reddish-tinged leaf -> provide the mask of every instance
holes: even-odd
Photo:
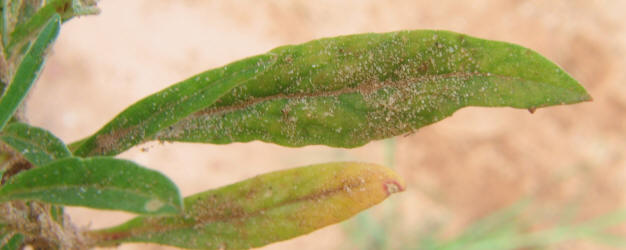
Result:
[[[96,245],[112,245],[122,242],[149,242],[188,248],[215,249],[238,249],[262,246],[274,242],[289,239],[347,219],[364,209],[368,208],[382,201],[391,194],[404,190],[404,184],[392,170],[377,165],[360,163],[328,163],[269,173],[218,189],[196,194],[185,199],[185,214],[176,216],[140,216],[120,226],[90,233]]]

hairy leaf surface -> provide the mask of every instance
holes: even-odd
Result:
[[[166,177],[156,171],[144,168],[132,162],[108,157],[96,157],[87,159],[73,158],[61,159],[41,167],[22,172],[12,178],[0,188],[0,202],[12,200],[36,200],[55,204],[84,206],[94,208],[121,210],[138,213],[149,214],[155,214],[176,213],[182,211],[182,200],[176,186]]]
[[[0,129],[2,129],[10,119],[38,76],[44,64],[44,56],[47,50],[55,40],[59,32],[60,26],[60,15],[54,14],[48,21],[45,26],[38,34],[36,39],[29,46],[14,75],[8,87],[0,100]]]
[[[246,75],[238,78],[240,82],[219,90],[219,100],[194,100],[203,103],[185,111],[206,106],[191,113],[177,111],[177,104],[161,105],[165,101],[155,97],[172,91],[189,93],[186,88],[196,91],[199,85],[213,86],[221,82],[214,77],[202,82],[203,74],[195,77],[198,82],[188,80],[147,98],[125,111],[104,129],[88,139],[76,152],[82,155],[117,153],[143,140],[158,140],[215,143],[219,144],[260,140],[287,146],[299,146],[321,144],[338,147],[356,147],[371,141],[410,132],[447,117],[460,108],[467,106],[507,106],[532,110],[545,106],[574,103],[591,100],[585,89],[559,67],[532,50],[508,43],[484,40],[446,31],[419,30],[379,34],[363,34],[316,40],[300,45],[279,47],[264,55],[271,64],[248,59],[237,62],[232,66],[250,71],[260,64],[264,68],[244,83]],[[161,113],[171,109],[167,123],[152,127],[152,121],[141,115],[130,126],[120,124],[138,114]],[[220,75],[223,68],[203,73]]]
[[[289,239],[344,220],[367,208],[380,202],[391,194],[404,190],[404,184],[391,170],[377,165],[358,163],[329,163],[264,174],[248,180],[185,198],[185,214],[175,216],[141,216],[114,228],[92,232],[91,236],[97,245],[112,245],[122,242],[149,242],[188,248],[213,249],[240,249],[262,246],[274,242]]]
[[[77,148],[74,152],[78,156],[99,155],[113,155],[121,152],[135,145],[153,137],[155,133],[173,124],[179,120],[203,108],[211,105],[223,95],[229,92],[235,87],[248,81],[254,80],[256,75],[263,71],[267,66],[272,64],[274,56],[268,55],[262,55],[241,60],[220,68],[204,72],[145,98],[126,109],[107,124],[94,135],[70,146],[72,148]]]
[[[71,154],[63,142],[58,138],[48,131],[40,128],[31,126],[23,123],[11,123],[0,134],[0,141],[8,145],[21,154],[26,159],[37,166],[41,166],[51,162],[57,159],[65,158],[71,156]]]
[[[563,70],[532,50],[508,43],[484,40],[446,31],[429,31],[425,30],[347,36],[318,40],[300,45],[280,47],[268,53],[277,57],[275,64],[256,79],[234,89],[215,104],[191,115],[157,134],[155,140],[215,143],[219,144],[259,140],[290,146],[321,144],[338,147],[357,147],[370,141],[411,132],[423,126],[439,121],[464,106],[505,106],[532,110],[545,106],[574,103],[591,100],[585,90]]]

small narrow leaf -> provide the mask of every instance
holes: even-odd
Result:
[[[510,107],[533,110],[541,107],[587,101],[591,98],[580,85],[559,67],[532,50],[508,43],[484,40],[452,32],[422,30],[377,34],[368,34],[345,36],[312,41],[301,45],[280,47],[269,52],[277,57],[275,64],[253,80],[238,86],[213,105],[191,115],[155,135],[153,139],[169,141],[199,142],[220,144],[258,140],[289,146],[320,144],[338,147],[357,147],[370,141],[408,133],[449,116],[457,110],[467,106]]]
[[[11,81],[0,101],[0,129],[2,129],[10,119],[38,76],[42,68],[46,51],[55,40],[59,32],[60,26],[60,16],[56,14],[50,18],[45,26],[39,33],[34,42],[30,44]]]
[[[14,51],[21,45],[27,43],[34,34],[43,27],[50,18],[54,15],[60,15],[62,21],[65,21],[75,16],[84,15],[95,14],[100,13],[95,1],[58,0],[49,0],[42,6],[33,6],[34,3],[27,2],[25,7],[32,9],[33,14],[27,15],[21,15],[20,20],[15,26],[10,35],[10,42],[6,43],[6,48],[9,52]],[[37,3],[35,4],[39,5],[42,3]]]
[[[16,0],[8,1],[4,0],[0,1],[1,5],[2,15],[2,19],[0,22],[1,40],[3,47],[7,46],[9,39],[10,33],[18,22],[19,18],[23,12],[24,6],[24,0]]]
[[[129,107],[117,116],[94,135],[84,140],[73,153],[79,156],[102,155],[115,155],[154,136],[154,134],[188,115],[212,104],[220,97],[237,86],[253,79],[274,61],[272,55],[262,55],[241,60],[220,68],[202,73],[145,98]]]
[[[64,225],[64,220],[65,220],[64,216],[65,210],[63,206],[53,205],[52,205],[50,209],[50,214],[51,216],[58,224],[63,225]]]
[[[182,208],[182,201],[177,187],[166,177],[156,171],[144,168],[132,162],[108,157],[95,157],[86,159],[74,158],[65,158],[41,167],[22,172],[12,178],[0,188],[0,202],[15,200],[36,200],[54,204],[84,206],[93,208],[121,210],[138,213],[151,214],[178,213]]]
[[[188,248],[211,249],[241,249],[261,246],[274,242],[289,239],[347,219],[359,212],[380,202],[391,194],[404,190],[404,184],[393,171],[377,165],[358,163],[328,163],[265,174],[248,180],[188,197],[184,200],[186,210],[184,215],[172,216],[141,216],[114,228],[92,232],[90,236],[97,245],[114,245],[121,242],[149,242]]]
[[[10,2],[8,1],[1,1],[0,3],[0,7],[2,8],[0,12],[0,18],[2,19],[0,23],[0,43],[2,44],[2,48],[4,48],[8,42],[8,35],[10,28],[10,21],[9,10],[10,6]]]
[[[42,166],[55,160],[70,157],[71,154],[63,142],[51,133],[49,131],[22,123],[11,123],[0,134],[0,140],[11,147],[19,153],[26,159],[37,166]]]
[[[24,236],[22,234],[16,233],[11,235],[4,234],[6,235],[0,235],[0,250],[16,250],[20,249],[22,245],[24,240]]]

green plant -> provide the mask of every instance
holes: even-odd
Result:
[[[26,244],[41,248],[84,248],[115,245],[125,242],[149,242],[188,248],[249,248],[291,238],[346,219],[405,188],[402,180],[392,170],[366,163],[327,163],[271,173],[182,199],[175,185],[162,174],[113,156],[145,141],[156,140],[223,144],[256,140],[294,147],[316,144],[338,147],[357,147],[371,141],[407,133],[440,120],[465,106],[506,106],[531,110],[552,105],[576,103],[591,100],[585,90],[563,70],[535,52],[517,45],[480,39],[447,31],[405,31],[381,34],[364,34],[322,39],[299,45],[279,47],[265,54],[251,57],[201,73],[145,98],[130,106],[93,135],[67,146],[48,131],[22,122],[20,105],[42,69],[46,54],[59,32],[61,23],[79,15],[98,13],[94,2],[84,0],[6,1],[2,2],[0,63],[3,94],[0,100],[0,137],[4,161],[0,191],[0,246],[15,250]],[[63,205],[130,211],[141,215],[113,228],[91,231],[77,230],[63,215]]]
[[[428,225],[426,230],[417,226],[408,232],[399,232],[395,230],[401,222],[399,218],[385,215],[381,218],[376,218],[366,212],[358,214],[356,219],[346,224],[347,234],[357,249],[398,249],[443,250],[520,249],[560,249],[558,244],[578,240],[596,243],[602,246],[615,247],[621,249],[626,246],[626,242],[621,235],[611,231],[626,220],[626,211],[618,210],[582,221],[575,221],[568,217],[573,215],[572,207],[562,208],[567,215],[556,218],[557,222],[547,228],[533,229],[533,223],[547,223],[547,218],[537,218],[538,211],[533,211],[531,199],[523,199],[510,206],[499,209],[488,215],[473,222],[457,235],[450,237],[441,237],[444,225]]]

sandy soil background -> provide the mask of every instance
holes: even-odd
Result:
[[[32,123],[50,130],[66,141],[73,141],[93,133],[125,107],[143,97],[194,74],[248,56],[262,53],[280,45],[299,43],[323,37],[364,32],[383,32],[408,29],[446,29],[485,38],[512,42],[534,49],[560,65],[582,83],[594,98],[594,102],[538,110],[532,115],[526,110],[482,108],[465,108],[444,121],[419,130],[410,136],[395,138],[395,143],[373,142],[361,148],[347,150],[316,146],[300,148],[286,148],[259,142],[218,146],[194,144],[146,144],[120,155],[163,172],[179,185],[183,194],[187,195],[238,181],[266,172],[314,163],[342,160],[354,160],[385,164],[385,150],[393,146],[395,168],[408,182],[409,190],[392,198],[397,222],[393,231],[408,239],[435,227],[442,228],[443,235],[454,236],[475,220],[527,197],[532,197],[535,222],[549,221],[573,207],[578,208],[575,220],[584,220],[624,207],[626,175],[626,35],[626,1],[575,0],[549,1],[494,0],[388,1],[357,0],[345,1],[324,0],[316,1],[295,0],[243,1],[106,0],[100,2],[102,14],[71,20],[65,26],[28,105],[28,117]],[[271,245],[264,249],[348,249],[357,247],[350,244],[343,227],[338,224],[296,239]],[[69,212],[76,223],[93,228],[115,225],[129,218],[130,214],[71,208]],[[557,249],[612,249],[591,242],[575,241],[559,245]],[[121,249],[167,249],[161,246],[132,244]]]

